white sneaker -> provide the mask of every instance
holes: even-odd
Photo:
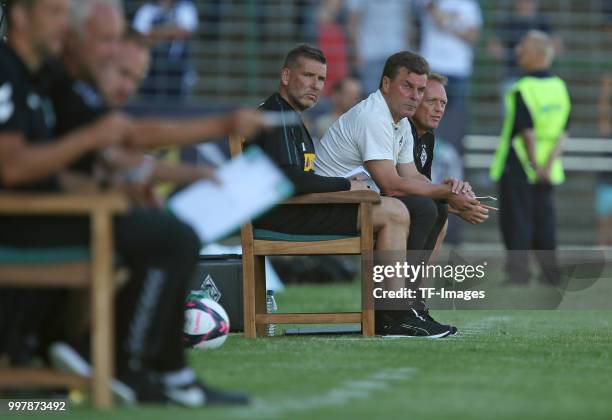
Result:
[[[91,378],[92,374],[92,370],[90,365],[79,353],[66,343],[60,342],[56,342],[51,345],[49,349],[49,358],[53,366],[60,371],[71,373],[84,377]],[[111,381],[111,388],[113,395],[125,404],[134,404],[138,401],[135,392],[128,386],[118,380],[113,378]]]

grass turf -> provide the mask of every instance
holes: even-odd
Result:
[[[222,349],[205,353],[191,352],[191,363],[212,385],[248,392],[254,397],[254,404],[245,408],[188,410],[174,407],[117,408],[109,412],[98,412],[82,407],[73,407],[65,418],[92,419],[191,419],[195,418],[224,419],[369,419],[373,418],[496,419],[534,418],[551,419],[573,418],[612,419],[612,311],[511,311],[434,311],[436,319],[457,325],[460,331],[457,336],[442,340],[362,338],[356,335],[300,337],[278,337],[251,341],[233,333]],[[356,310],[360,286],[353,284],[321,286],[306,285],[289,287],[277,296],[280,310]]]

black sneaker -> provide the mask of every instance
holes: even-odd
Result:
[[[433,318],[429,313],[429,308],[424,308],[426,309],[422,311],[418,311],[416,312],[421,312],[421,315],[427,320],[436,324],[440,325],[445,328],[449,328],[451,332],[450,335],[457,334],[457,327],[453,326],[454,325],[442,324],[440,323],[434,319]]]
[[[380,310],[375,310],[375,333],[378,335],[384,335],[383,332],[386,326],[394,324],[398,322],[404,314],[404,311]]]
[[[424,316],[424,312],[410,308],[401,319],[392,321],[386,324],[382,324],[381,328],[377,331],[380,335],[392,337],[413,337],[436,338],[442,338],[451,334],[451,328],[429,320]]]
[[[157,373],[146,369],[134,369],[124,368],[119,370],[118,375],[118,379],[132,389],[139,403],[150,403],[165,404],[171,401],[165,393],[165,388]]]

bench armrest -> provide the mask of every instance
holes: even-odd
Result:
[[[118,193],[86,194],[43,193],[45,194],[28,192],[26,193],[0,193],[0,214],[69,214],[84,215],[91,214],[98,211],[103,211],[113,213],[122,213],[127,211],[129,206],[127,198]]]
[[[379,194],[373,191],[365,190],[360,190],[358,191],[344,191],[325,193],[315,193],[302,195],[293,197],[283,202],[282,204],[349,204],[353,203],[357,204],[362,203],[380,203],[380,198]]]

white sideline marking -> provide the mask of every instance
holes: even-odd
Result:
[[[490,330],[498,324],[508,322],[513,318],[510,316],[490,316],[481,319],[477,321],[466,324],[463,326],[458,326],[458,334],[450,337],[455,338],[466,338],[475,336],[480,335],[485,332]]]
[[[290,398],[279,401],[270,402],[263,400],[256,400],[250,407],[232,411],[237,417],[254,418],[276,418],[289,412],[298,411],[307,411],[324,407],[341,406],[354,399],[367,399],[374,392],[390,388],[390,382],[397,381],[403,381],[411,377],[418,370],[412,366],[381,370],[362,379],[348,380],[322,394],[295,398]]]

